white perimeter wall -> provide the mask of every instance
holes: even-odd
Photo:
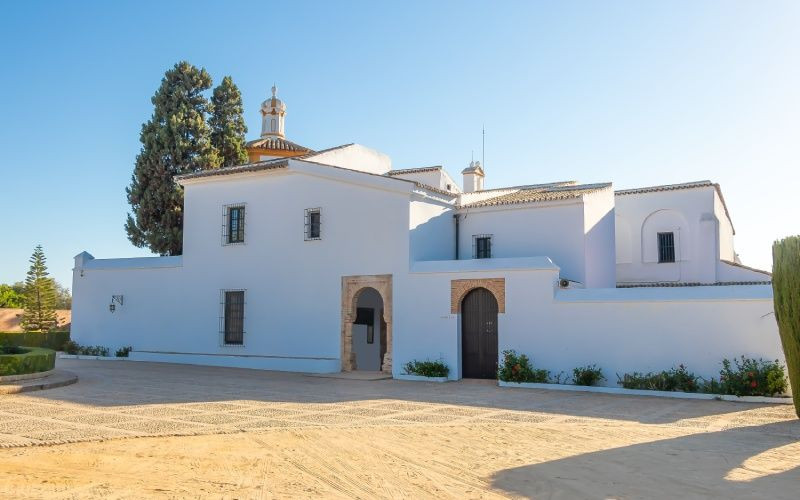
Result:
[[[512,269],[514,259],[507,259],[494,269],[445,272],[412,272],[395,295],[395,373],[402,373],[402,365],[413,359],[443,359],[451,368],[451,378],[458,378],[460,373],[460,315],[450,313],[450,283],[452,279],[506,278],[506,314],[499,314],[499,351],[514,349],[530,356],[536,366],[550,370],[554,374],[563,371],[570,375],[574,367],[597,363],[608,378],[605,385],[616,386],[616,374],[635,371],[660,371],[684,363],[692,372],[705,377],[718,376],[721,360],[742,355],[783,360],[769,286],[726,286],[659,288],[562,290],[556,288],[557,269]]]
[[[410,249],[410,257],[412,261],[427,260],[446,260],[453,259],[455,255],[455,229],[454,212],[451,205],[445,203],[422,199],[416,199],[416,194],[410,204],[410,225],[409,229]]]

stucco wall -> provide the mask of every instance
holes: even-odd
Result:
[[[450,314],[448,292],[451,279],[505,278],[505,314],[498,315],[499,351],[513,349],[531,356],[536,366],[550,370],[554,374],[562,371],[570,375],[574,367],[597,363],[608,378],[605,385],[616,386],[616,375],[634,371],[660,371],[683,363],[697,374],[705,377],[718,376],[721,360],[742,355],[784,360],[772,308],[771,288],[767,286],[724,286],[661,288],[560,290],[556,285],[557,270],[531,266],[527,269],[515,269],[507,262],[495,270],[483,269],[463,270],[412,272],[404,286],[414,297],[402,292],[395,295],[395,373],[405,362],[415,359],[443,359],[452,368],[451,379],[460,375],[460,314]]]
[[[584,212],[583,216],[585,239],[585,286],[593,288],[616,287],[615,225],[615,210],[614,193],[610,188],[602,191],[584,195]]]
[[[131,344],[138,351],[176,352],[238,357],[225,359],[229,364],[267,368],[309,371],[338,371],[340,364],[341,279],[343,275],[368,274],[396,274],[408,270],[408,192],[388,190],[394,186],[406,187],[408,183],[378,178],[372,187],[301,173],[275,172],[227,179],[223,182],[202,182],[186,186],[185,253],[180,267],[129,270],[117,260],[95,261],[91,268],[74,274],[73,338],[78,342],[114,346]],[[245,347],[220,346],[220,289],[245,289]],[[222,245],[222,205],[246,202],[246,243],[242,245]],[[322,240],[304,242],[304,209],[322,208]],[[125,304],[112,314],[107,310],[111,294],[124,294]]]
[[[444,260],[454,258],[455,250],[455,223],[453,217],[454,212],[451,205],[422,199],[412,199],[409,209],[410,216],[410,231],[409,235],[410,255],[412,261],[423,260]]]
[[[712,283],[716,281],[717,239],[717,221],[714,212],[714,202],[715,188],[709,187],[616,196],[615,205],[617,228],[617,281],[625,283],[648,282],[689,282]],[[671,232],[675,233],[676,263],[658,263],[657,232]]]
[[[492,258],[501,258],[547,256],[561,268],[562,277],[585,283],[586,273],[584,210],[582,202],[564,202],[559,203],[531,205],[527,207],[517,205],[509,207],[494,207],[461,211],[459,243],[459,259],[469,259],[473,258],[473,235],[484,234],[492,234]]]

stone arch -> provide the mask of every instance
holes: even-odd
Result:
[[[505,278],[487,278],[485,279],[469,279],[451,280],[451,314],[459,314],[461,311],[461,304],[465,296],[474,289],[479,288],[484,288],[491,292],[497,301],[499,313],[505,313]]]
[[[352,371],[356,369],[355,354],[352,349],[352,327],[356,317],[358,298],[362,291],[369,288],[376,290],[381,297],[383,304],[383,319],[386,324],[386,350],[382,362],[382,371],[391,375],[392,369],[392,275],[370,275],[348,276],[342,277],[342,313],[341,336],[341,371]]]

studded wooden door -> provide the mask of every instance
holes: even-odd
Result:
[[[467,378],[475,378],[492,379],[496,378],[498,358],[498,304],[493,294],[485,288],[476,288],[468,293],[463,300],[461,309],[462,325],[462,377]]]

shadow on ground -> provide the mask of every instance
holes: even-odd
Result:
[[[717,432],[709,432],[627,446],[503,470],[493,475],[492,486],[505,492],[531,498],[676,498],[670,493],[681,491],[680,498],[747,498],[796,499],[800,497],[800,430],[795,420],[756,426],[733,428]]]

